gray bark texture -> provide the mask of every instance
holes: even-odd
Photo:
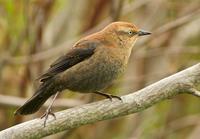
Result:
[[[108,99],[92,103],[79,106],[55,113],[56,117],[56,121],[53,117],[49,117],[46,127],[43,126],[44,119],[39,118],[19,124],[4,130],[0,132],[0,139],[14,139],[19,138],[21,139],[40,138],[63,131],[68,130],[79,127],[82,125],[90,124],[99,121],[111,119],[123,116],[141,111],[163,100],[171,98],[179,94],[186,93],[194,95],[199,97],[200,95],[199,88],[200,90],[200,63],[173,75],[163,79],[159,81],[140,90],[135,92],[121,97],[122,101],[114,98],[112,102]]]

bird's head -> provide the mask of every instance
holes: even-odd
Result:
[[[145,31],[141,30],[133,24],[132,23],[124,22],[114,22],[105,27],[102,31],[107,34],[107,38],[108,36],[111,41],[112,39],[114,43],[115,42],[123,46],[124,47],[132,47],[137,39],[142,36],[146,35],[150,35],[152,33]]]

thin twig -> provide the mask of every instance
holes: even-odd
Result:
[[[188,14],[178,18],[177,19],[167,23],[161,26],[154,31],[153,31],[152,35],[143,41],[142,40],[140,45],[142,45],[146,44],[151,41],[153,40],[162,34],[163,34],[169,31],[174,30],[188,23],[197,19],[199,19],[196,17],[200,16],[200,9],[194,11],[190,13],[188,13]]]
[[[61,53],[64,51],[66,51],[72,46],[74,42],[80,38],[80,36],[67,41],[60,45],[56,47],[53,47],[47,50],[41,51],[43,52],[39,52],[36,54],[34,54],[30,56],[25,56],[11,57],[11,56],[6,58],[8,59],[6,61],[11,64],[17,64],[15,65],[21,64],[25,64],[30,62],[32,63],[39,62],[39,61],[48,59]],[[122,15],[125,15],[130,13],[151,1],[149,0],[140,0],[142,1],[137,1],[132,4],[129,5],[124,7],[124,10],[122,11]],[[113,20],[109,17],[104,20],[96,26],[92,28],[86,32],[81,36],[84,36],[90,34],[100,29],[104,26],[111,22]]]
[[[24,98],[16,97],[12,96],[0,95],[0,107],[18,107],[22,106],[25,102],[26,100],[27,102],[28,98]],[[68,108],[73,107],[84,104],[85,102],[79,100],[71,99],[56,99],[54,106],[56,108]],[[44,104],[44,107],[48,107],[48,105],[50,100],[48,100],[47,103]]]

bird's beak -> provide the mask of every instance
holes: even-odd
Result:
[[[139,31],[138,32],[138,36],[150,35],[151,33],[147,31],[141,30]]]

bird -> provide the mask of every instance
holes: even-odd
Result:
[[[46,125],[46,121],[49,115],[55,116],[51,109],[54,101],[59,93],[66,89],[76,92],[85,93],[93,93],[104,96],[112,100],[114,98],[121,100],[121,97],[107,93],[102,92],[105,88],[109,86],[112,82],[124,72],[127,66],[130,55],[133,47],[137,39],[143,36],[152,34],[150,32],[142,30],[132,23],[121,21],[113,22],[109,24],[101,30],[88,36],[84,37],[75,43],[71,49],[52,63],[47,71],[39,77],[40,84],[31,98],[25,102],[25,104],[20,107],[15,111],[15,115],[25,115],[32,114],[38,111],[42,105],[46,102],[46,100],[52,96],[54,96],[53,100],[41,118],[45,117],[44,127]]]

